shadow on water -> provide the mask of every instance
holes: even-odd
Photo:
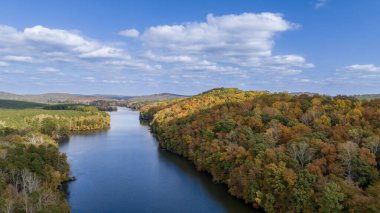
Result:
[[[70,137],[72,136],[84,136],[99,135],[103,135],[107,134],[110,129],[109,127],[108,129],[94,130],[83,131],[73,132],[69,137],[63,138],[57,141],[58,145],[61,147],[69,144],[70,142]],[[69,198],[70,196],[70,190],[69,186],[71,182],[76,181],[76,177],[72,176],[71,170],[70,172],[70,177],[74,177],[74,180],[71,180],[63,182],[59,187],[62,192],[66,198]]]
[[[102,135],[107,134],[107,132],[111,129],[109,128],[106,129],[94,130],[80,131],[72,132],[70,137],[63,138],[57,141],[60,147],[61,146],[69,143],[70,139],[71,136],[81,136]]]
[[[149,127],[150,122],[146,120],[140,120],[140,125],[143,126]]]
[[[228,193],[228,189],[227,185],[223,184],[219,184],[212,181],[212,176],[205,172],[201,172],[197,171],[193,163],[186,159],[181,156],[175,154],[164,150],[158,147],[159,157],[162,158],[164,162],[168,162],[178,168],[181,172],[185,173],[190,176],[197,180],[206,189],[210,196],[211,196],[222,205],[227,212],[235,213],[236,212],[242,213],[247,212],[265,212],[258,209],[254,209],[251,205],[247,204],[242,200],[232,196]]]

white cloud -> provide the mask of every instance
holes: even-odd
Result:
[[[292,80],[299,83],[308,83],[313,82],[311,79],[303,78],[293,78]]]
[[[120,30],[119,35],[126,37],[136,38],[139,37],[139,33],[140,34],[138,30],[134,29],[127,29],[122,31],[121,32]]]
[[[31,40],[36,42],[47,43],[51,45],[67,49],[80,54],[80,57],[87,58],[122,58],[124,54],[128,57],[126,53],[121,49],[109,46],[90,39],[87,39],[80,35],[69,31],[57,29],[51,29],[41,26],[37,26],[30,28],[26,28],[24,31],[24,35],[26,40]]]
[[[21,62],[30,63],[34,62],[34,59],[32,57],[26,56],[20,56],[12,55],[8,55],[3,57],[3,60],[13,62]]]
[[[318,9],[325,6],[326,5],[328,0],[317,0],[317,2],[315,4],[315,8]]]
[[[11,74],[21,74],[26,73],[24,71],[20,70],[1,70],[2,73]]]
[[[0,26],[0,60],[12,67],[29,72],[36,70],[35,74],[50,73],[50,78],[55,77],[60,80],[72,83],[76,81],[87,83],[128,84],[134,80],[148,84],[150,77],[156,86],[171,84],[173,79],[166,76],[175,76],[175,81],[188,87],[195,82],[204,86],[220,86],[227,82],[229,86],[235,82],[246,83],[250,82],[269,81],[290,75],[297,75],[315,66],[300,55],[292,53],[274,54],[275,38],[281,33],[297,29],[298,25],[285,20],[281,14],[269,13],[245,13],[237,15],[228,15],[220,16],[208,15],[204,22],[191,22],[175,25],[169,25],[151,26],[141,33],[134,29],[130,29],[120,32],[121,35],[137,38],[131,46],[134,52],[127,52],[128,43],[115,43],[96,40],[88,37],[77,31],[50,28],[40,25],[19,30],[9,26]],[[54,76],[51,74],[64,75],[61,70],[65,70],[64,76]],[[20,62],[29,62],[28,67]],[[128,81],[119,79],[128,76]],[[192,76],[191,79],[182,76]]]
[[[91,81],[95,80],[95,77],[89,76],[84,78],[86,80],[90,80]]]
[[[39,71],[41,72],[52,73],[56,73],[60,72],[60,70],[56,68],[52,67],[43,67],[45,68],[40,68]]]
[[[119,80],[103,80],[100,82],[108,84],[124,84],[128,83],[128,81],[122,80],[123,81]]]
[[[368,75],[363,75],[359,76],[359,78],[364,79],[373,79],[377,78],[380,79],[380,74],[370,74]]]
[[[299,66],[299,67],[308,68],[314,68],[314,65],[310,63],[306,63],[305,57],[304,59],[303,57],[296,55],[282,55],[278,56],[273,56],[271,60],[273,64],[278,65]]]
[[[125,55],[123,51],[120,49],[113,48],[109,47],[102,47],[102,48],[92,51],[81,54],[79,57],[84,58],[129,58],[129,56]]]
[[[107,43],[84,37],[77,32],[59,29],[52,29],[39,25],[30,28],[26,28],[22,31],[18,31],[18,30],[9,26],[0,26],[0,49],[2,49],[0,56],[3,60],[11,62],[35,62],[48,64],[61,62],[70,63],[79,66],[93,67],[106,62],[127,62],[132,65],[134,61],[128,53],[123,49]]]
[[[273,35],[277,32],[282,32],[294,28],[295,25],[284,20],[279,14],[265,13],[258,14],[248,13],[238,15],[229,15],[217,17],[210,15],[207,16],[207,21],[199,23],[189,23],[182,25],[167,25],[152,27],[145,31],[142,37],[143,41],[151,47],[156,47],[165,48],[173,50],[180,50],[188,52],[205,51],[230,50],[226,55],[240,55],[237,51],[242,51],[250,55],[268,56],[273,45]]]
[[[151,51],[148,51],[143,55],[147,58],[153,61],[162,62],[172,63],[177,62],[193,62],[195,59],[190,56],[184,55],[172,55],[168,56],[164,55],[159,55],[155,54]]]
[[[0,61],[0,67],[5,67],[9,66],[9,63],[4,62]]]
[[[343,68],[337,70],[340,71],[357,72],[380,72],[380,67],[373,64],[355,64],[353,65],[347,66]]]
[[[380,82],[380,67],[373,64],[354,64],[342,68],[336,69],[336,72],[332,75],[320,81],[333,86],[342,87],[351,87],[352,91],[356,90],[360,91],[360,89],[366,88],[372,90],[376,87],[377,89]]]
[[[274,38],[277,33],[295,29],[299,26],[287,21],[280,14],[268,13],[262,13],[258,14],[250,13],[246,13],[239,15],[230,15],[220,16],[208,15],[206,22],[193,22],[180,25],[168,25],[154,26],[149,28],[142,34],[141,38],[144,44],[150,51],[145,56],[152,60],[170,63],[175,63],[182,64],[184,71],[190,62],[195,66],[204,60],[214,64],[215,67],[233,67],[244,70],[253,70],[281,72],[289,74],[295,68],[299,69],[310,68],[314,68],[313,64],[307,62],[302,56],[296,55],[272,55],[272,51],[275,43]]]
[[[39,73],[46,74],[51,74],[64,75],[63,71],[62,73],[61,70],[53,67],[44,67],[39,69]]]

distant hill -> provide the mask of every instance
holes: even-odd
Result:
[[[376,99],[380,99],[380,94],[366,94],[362,95],[355,95],[353,96],[359,99],[370,99],[368,100]]]
[[[142,96],[138,96],[129,98],[127,101],[133,102],[140,101],[158,101],[171,99],[176,98],[180,98],[189,97],[187,96],[180,95],[168,93],[161,93],[159,94],[148,95]]]
[[[23,96],[22,95],[12,94],[14,93],[1,92],[0,90],[0,99],[11,100],[19,100],[23,98]]]
[[[4,92],[0,92],[0,99],[7,100],[13,100],[24,101],[42,103],[60,103],[65,101],[70,98],[79,97],[80,95],[71,94],[63,93],[50,93],[34,95],[21,95],[10,93]]]
[[[133,96],[111,95],[103,95],[99,94],[91,95],[86,95],[63,93],[51,93],[32,95],[22,95],[4,92],[0,92],[0,100],[6,100],[21,101],[19,102],[10,102],[7,104],[4,103],[4,107],[6,104],[7,106],[18,105],[23,106],[22,102],[26,103],[23,105],[28,105],[27,102],[31,102],[43,104],[70,103],[86,104],[98,106],[113,106],[118,105],[125,106],[137,109],[140,106],[144,104],[153,102],[187,97],[188,96],[176,95],[178,94],[164,93],[141,96]]]
[[[78,94],[60,93],[51,93],[32,95],[21,95],[10,93],[4,92],[0,92],[0,99],[7,100],[13,100],[33,102],[40,103],[82,103],[87,104],[93,101],[102,100],[108,101],[117,100],[126,100],[132,97],[130,96],[107,95],[82,95]]]
[[[375,99],[380,99],[380,94],[364,94],[360,95],[351,95],[351,96],[356,98],[360,100],[366,99],[370,100]],[[299,96],[297,95],[307,95],[309,96],[320,95],[322,94],[307,92],[293,92],[291,93],[288,94]]]
[[[18,109],[35,108],[41,108],[45,106],[46,106],[46,104],[30,102],[23,101],[11,100],[1,100],[0,98],[0,108],[3,109]]]
[[[148,95],[142,96],[132,97],[125,101],[122,101],[118,102],[118,105],[125,106],[134,109],[139,109],[141,106],[154,102],[169,100],[173,99],[186,98],[190,96],[186,96],[168,93],[161,93],[159,94]]]
[[[307,92],[292,92],[288,94],[299,96],[297,95],[306,95],[310,96],[321,95],[317,93]]]

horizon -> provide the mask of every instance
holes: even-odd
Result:
[[[6,93],[16,95],[26,96],[31,95],[36,95],[57,94],[77,95],[84,96],[110,96],[131,97],[149,96],[154,95],[161,95],[166,94],[182,96],[189,96],[189,97],[201,94],[208,91],[215,89],[223,88],[227,89],[233,87],[220,87],[218,88],[212,88],[199,93],[189,94],[174,93],[166,92],[153,93],[139,94],[141,95],[127,94],[123,93],[123,94],[94,93],[80,93],[56,92],[49,92],[49,91],[41,93],[16,93],[5,91],[0,91],[0,93]],[[373,93],[349,94],[338,94],[332,95],[315,92],[309,91],[297,91],[293,92],[287,91],[276,91],[274,92],[266,90],[245,90],[238,88],[234,88],[244,91],[262,91],[272,93],[284,93],[295,94],[299,93],[306,94],[315,94],[325,96],[329,96],[333,97],[338,96],[355,96],[376,95],[380,95],[380,93]]]
[[[274,0],[262,1],[257,0],[219,1],[203,2],[199,0],[178,2],[145,0],[137,2],[111,1],[80,1],[51,2],[46,0],[40,0],[31,2],[4,1],[0,2],[0,91],[22,94],[62,93],[79,94],[144,95],[166,93],[193,95],[217,87],[236,88],[247,90],[277,92],[309,92],[333,96],[339,95],[379,94],[380,62],[378,54],[380,30],[377,26],[380,20],[380,15],[377,10],[380,5],[377,1],[362,2],[356,1],[344,2],[333,0],[310,0],[291,4]]]

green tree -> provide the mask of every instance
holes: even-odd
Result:
[[[343,202],[345,198],[345,194],[341,192],[341,187],[335,183],[331,182],[326,184],[321,195],[318,200],[319,208],[320,206],[319,211],[325,213],[338,213],[343,211]]]

